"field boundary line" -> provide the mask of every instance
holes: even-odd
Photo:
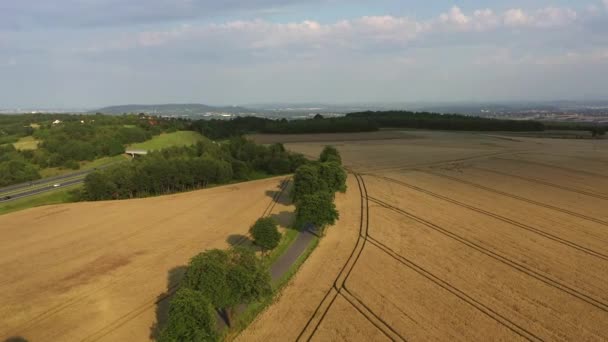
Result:
[[[476,166],[471,166],[471,168],[494,173],[509,177],[521,179],[531,182],[539,184],[557,188],[584,195],[601,199],[608,200],[608,196],[587,191],[576,188],[569,187],[556,184],[536,179],[525,177],[504,172],[485,168]]]
[[[420,169],[415,171],[430,174],[436,176],[445,178],[465,184],[474,187],[515,199],[532,204],[567,214],[573,216],[594,222],[603,225],[608,226],[608,222],[600,219],[595,218],[555,206],[536,201],[523,197],[505,192],[489,187],[485,186],[465,180],[455,177],[433,171]]]
[[[545,231],[508,218],[467,204],[450,198],[418,187],[399,180],[383,176],[371,174],[367,174],[370,176],[382,179],[411,189],[459,206],[482,214],[515,226],[539,235],[551,240],[595,257],[608,261],[608,255],[601,253],[568,240],[559,237]]]
[[[460,236],[450,231],[403,210],[373,197],[368,197],[372,202],[376,203],[385,208],[396,212],[422,224],[443,234],[498,261],[515,269],[548,285],[564,292],[605,312],[608,312],[608,305],[601,301],[581,292],[580,291],[553,279],[523,265],[485,247]]]
[[[530,341],[543,341],[543,339],[508,319],[474,298],[445,281],[406,258],[400,255],[390,248],[371,236],[369,238],[370,243],[383,252],[397,261],[421,275],[463,301],[472,306],[505,327]]]

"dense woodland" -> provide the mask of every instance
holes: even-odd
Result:
[[[207,187],[207,186],[252,179],[267,175],[277,175],[290,173],[306,162],[303,155],[287,152],[281,143],[268,146],[258,145],[241,137],[235,137],[220,144],[207,139],[193,146],[185,147],[173,147],[150,153],[143,158],[135,158],[132,162],[113,166],[91,174],[85,178],[84,198],[90,200],[124,199],[165,194]]]
[[[60,167],[74,169],[78,169],[80,161],[91,161],[97,158],[122,154],[128,144],[145,141],[158,134],[187,128],[189,122],[182,120],[166,120],[157,118],[149,119],[144,116],[69,115],[65,114],[56,115],[26,114],[24,115],[0,115],[0,187],[13,184],[35,180],[40,178],[39,170],[50,167]],[[13,143],[24,137],[31,137],[38,141],[38,148],[31,150],[18,150],[14,148]]]

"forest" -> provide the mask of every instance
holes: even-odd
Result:
[[[41,178],[40,171],[46,168],[58,167],[78,170],[81,161],[91,161],[97,158],[122,154],[128,144],[145,141],[158,134],[183,129],[188,126],[188,122],[183,120],[172,120],[133,115],[117,116],[96,115],[38,114],[26,114],[22,115],[0,115],[0,187],[35,180]],[[33,148],[19,150],[12,144],[25,137],[30,137],[34,145]]]

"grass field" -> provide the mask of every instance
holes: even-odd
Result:
[[[348,194],[336,200],[342,219],[328,233],[294,279],[284,290],[280,300],[263,313],[238,339],[245,341],[254,340],[372,340],[608,340],[608,334],[608,203],[608,143],[595,141],[521,138],[514,139],[465,133],[415,132],[417,139],[344,141],[332,143],[340,149],[345,164],[358,175],[350,175]],[[325,143],[311,141],[286,144],[291,149],[315,156]]]
[[[128,146],[128,149],[138,149],[150,151],[153,150],[158,150],[169,147],[178,146],[186,146],[193,145],[205,138],[197,132],[189,131],[180,131],[176,132],[163,134],[156,136],[149,140],[141,143],[131,144],[133,145]]]
[[[32,136],[25,136],[27,137],[20,138],[17,142],[13,143],[13,146],[18,150],[36,150],[38,147],[39,141],[37,140]]]
[[[86,161],[80,162],[81,166],[79,170],[83,170],[87,170],[99,167],[104,165],[122,161],[129,160],[123,155],[117,155],[119,156],[108,157],[104,157],[96,159],[92,161]],[[67,174],[74,172],[78,170],[74,170],[70,169],[55,167],[57,168],[47,168],[40,170],[40,175],[44,178],[52,177]]]

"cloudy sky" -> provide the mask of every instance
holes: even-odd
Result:
[[[0,108],[30,107],[92,107],[115,104],[136,103],[193,102],[224,105],[272,102],[318,102],[455,101],[504,101],[608,98],[608,0],[464,0],[460,1],[428,0],[67,0],[0,0]]]

